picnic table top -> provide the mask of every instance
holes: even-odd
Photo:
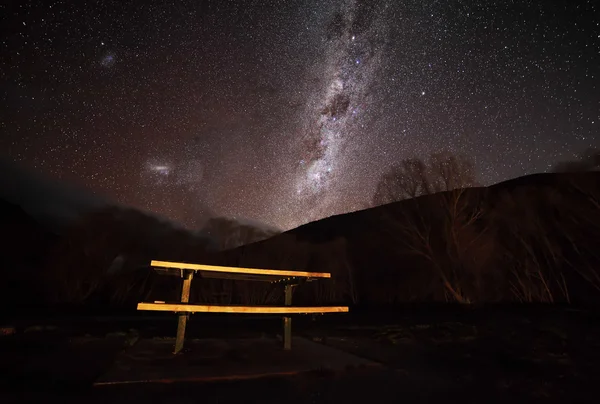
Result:
[[[311,280],[321,278],[330,278],[332,274],[321,272],[312,272],[289,270],[266,269],[233,267],[220,266],[175,262],[152,260],[150,265],[158,272],[173,275],[179,275],[184,270],[190,270],[200,274],[201,277],[208,278],[232,279],[266,281],[270,282],[292,278],[304,278]]]

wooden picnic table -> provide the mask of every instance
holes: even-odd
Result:
[[[161,261],[152,260],[151,265],[155,271],[162,274],[180,276],[183,280],[180,302],[170,303],[163,302],[143,303],[138,303],[137,310],[162,311],[169,311],[178,313],[178,326],[174,354],[180,353],[184,343],[186,326],[190,313],[233,313],[256,314],[284,314],[284,349],[291,350],[291,314],[330,313],[349,312],[348,306],[308,306],[304,307],[292,306],[292,298],[293,288],[302,283],[321,279],[332,278],[330,273],[267,269],[231,267]],[[285,297],[283,306],[254,306],[232,305],[208,305],[190,304],[189,299],[191,283],[194,276],[207,279],[213,278],[270,282],[283,285]]]

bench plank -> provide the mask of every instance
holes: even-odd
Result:
[[[312,272],[288,270],[261,269],[257,268],[248,268],[234,267],[216,266],[200,264],[183,263],[153,260],[152,259],[151,264],[152,267],[178,269],[217,273],[235,274],[258,275],[283,278],[290,277],[319,278],[331,278],[331,273]]]
[[[280,307],[268,306],[232,306],[210,305],[199,305],[175,303],[138,303],[137,310],[160,311],[199,313],[223,313],[282,314],[305,314],[316,313],[314,314],[349,312],[348,307],[342,306],[297,307],[289,306]]]

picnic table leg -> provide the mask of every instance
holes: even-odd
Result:
[[[291,321],[292,321],[291,317],[284,317],[284,350],[291,350]],[[285,305],[290,306],[292,302],[292,297],[293,285],[287,284],[285,287]]]
[[[189,317],[189,313],[179,313],[178,318],[178,324],[174,354],[178,353],[182,350],[184,342],[187,321]],[[184,277],[181,294],[181,303],[188,303],[193,273],[192,271],[185,271],[183,277]]]

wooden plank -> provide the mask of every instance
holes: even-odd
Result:
[[[336,313],[349,312],[348,307],[342,306],[325,306],[303,307],[285,306],[281,307],[273,306],[232,306],[210,305],[199,305],[175,303],[138,303],[137,310],[160,311],[182,312],[195,313],[193,312],[204,313],[236,313],[259,314],[285,314]]]
[[[279,270],[269,269],[249,268],[231,267],[206,265],[200,264],[182,263],[151,260],[151,267],[167,268],[184,269],[198,271],[229,273],[259,275],[269,276],[290,277],[323,278],[330,278],[332,274],[328,273],[312,272],[288,270]]]
[[[178,353],[182,350],[184,343],[185,334],[186,326],[189,315],[189,313],[179,313],[178,324],[174,354]],[[182,285],[181,298],[181,303],[189,303],[189,298],[192,278],[194,273],[191,271],[186,271]],[[160,306],[166,303],[158,303]]]

